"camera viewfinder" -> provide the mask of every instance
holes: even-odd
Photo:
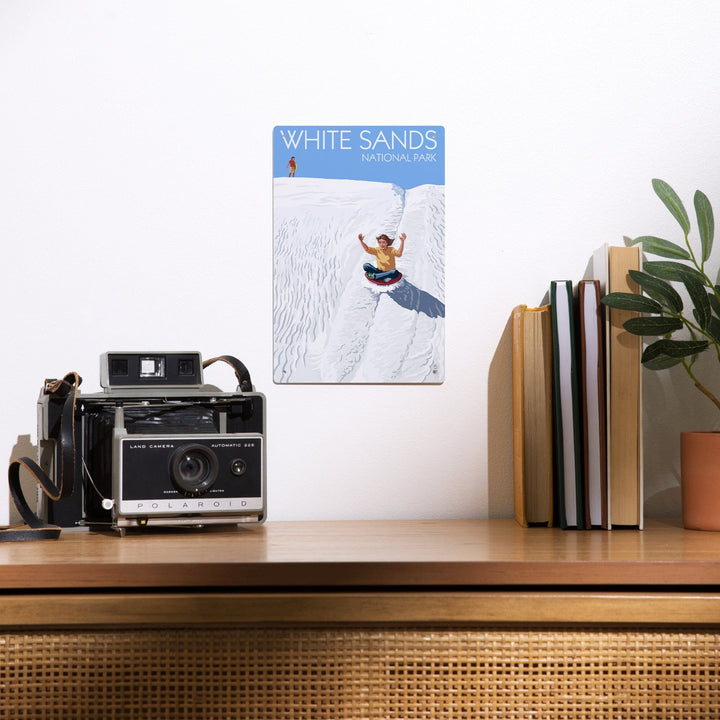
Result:
[[[178,362],[178,376],[195,376],[195,365],[192,358],[181,358]]]
[[[140,362],[139,377],[144,378],[164,378],[166,373],[165,366],[165,361],[164,357],[141,357]]]
[[[128,362],[126,358],[112,358],[111,360],[110,367],[111,375],[115,377],[124,377],[128,376],[129,372],[128,366]]]

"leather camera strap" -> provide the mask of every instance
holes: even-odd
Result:
[[[8,471],[10,494],[24,522],[0,530],[0,541],[15,541],[35,539],[57,539],[61,531],[60,527],[46,523],[31,509],[24,495],[20,480],[20,472],[23,468],[33,477],[45,495],[54,501],[72,495],[74,481],[76,448],[75,435],[75,410],[78,388],[82,381],[78,373],[72,372],[60,380],[46,381],[44,392],[63,400],[59,431],[56,440],[60,447],[59,480],[56,484],[35,461],[27,457],[22,457],[11,461]]]
[[[207,360],[203,362],[203,369],[218,361],[222,361],[228,364],[234,369],[239,388],[243,392],[252,392],[253,389],[250,375],[245,365],[238,359],[229,355],[222,355]]]

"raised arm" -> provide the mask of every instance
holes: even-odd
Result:
[[[364,236],[361,234],[359,234],[358,237],[361,244],[363,248],[366,252],[368,251],[368,247],[364,241]]]
[[[400,244],[397,250],[396,257],[401,257],[403,253],[405,240],[406,240],[406,235],[407,234],[403,233],[399,236],[400,242]]]

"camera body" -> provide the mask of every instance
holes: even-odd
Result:
[[[84,526],[115,529],[124,534],[127,529],[151,526],[203,526],[213,524],[262,523],[266,516],[265,396],[253,390],[249,375],[241,362],[227,356],[220,358],[234,366],[239,383],[237,392],[224,392],[203,382],[203,362],[199,352],[109,352],[101,355],[100,382],[104,392],[92,394],[77,393],[74,402],[72,444],[61,429],[65,399],[47,392],[48,380],[38,399],[38,464],[50,478],[57,480],[62,468],[67,468],[62,455],[72,452],[72,495],[55,501],[42,498],[40,511],[47,521],[61,527]]]

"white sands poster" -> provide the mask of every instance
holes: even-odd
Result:
[[[444,233],[444,182],[445,148],[444,129],[439,126],[277,126],[273,133],[274,232],[274,382],[279,383],[443,383],[445,368]]]

